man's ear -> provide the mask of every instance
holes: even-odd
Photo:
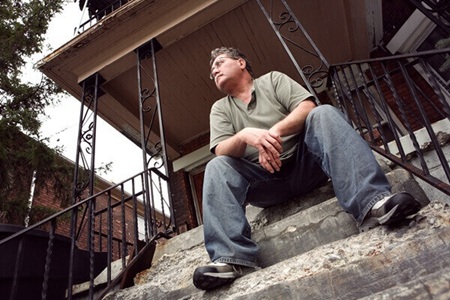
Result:
[[[243,70],[246,68],[246,61],[244,59],[240,58],[238,60],[240,68]]]

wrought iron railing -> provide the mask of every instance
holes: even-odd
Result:
[[[84,3],[83,12],[83,16],[86,9],[88,12],[88,19],[79,25],[75,30],[75,34],[80,34],[94,25],[101,19],[119,8],[125,4],[134,0],[115,0],[117,1],[111,0],[86,0],[81,3]]]
[[[88,281],[86,293],[89,299],[95,299],[96,295],[110,288],[112,284],[127,271],[127,266],[132,265],[135,259],[139,258],[141,249],[145,249],[157,239],[162,237],[169,238],[174,231],[170,216],[160,213],[170,211],[166,193],[160,188],[167,184],[168,178],[157,169],[148,169],[118,184],[78,202],[48,218],[19,231],[16,230],[0,241],[0,252],[4,258],[0,272],[0,292],[2,299],[32,299],[27,296],[31,294],[33,299],[73,299],[74,295],[80,291],[79,284]],[[87,214],[80,214],[78,223],[80,227],[77,239],[63,234],[68,231],[70,215],[76,214],[84,209]],[[145,177],[152,181],[150,194],[145,190]],[[113,265],[119,264],[120,273],[114,271]],[[99,281],[97,277],[102,270],[104,281]],[[153,199],[147,199],[149,194]],[[92,226],[85,226],[89,222]]]
[[[450,48],[439,50],[434,50],[406,55],[402,55],[331,65],[328,82],[333,91],[337,106],[346,113],[358,132],[368,141],[372,149],[394,162],[448,195],[450,195],[450,170],[448,161],[450,160],[450,90],[449,86],[450,78],[445,78],[445,74],[439,70],[438,66],[444,64],[450,57]],[[435,160],[437,163],[434,167],[430,162]],[[435,167],[441,171],[432,172]],[[438,63],[433,66],[429,62]]]
[[[312,94],[317,96],[317,92],[325,87],[325,79],[328,73],[329,64],[307,31],[296,16],[293,10],[290,6],[287,0],[256,0],[262,12],[293,64],[302,79],[302,83]],[[315,97],[317,104],[321,104],[319,98]]]
[[[336,100],[334,104],[347,114],[352,123],[373,149],[450,196],[450,170],[448,162],[450,146],[444,146],[449,143],[450,123],[450,48],[426,51],[408,55],[399,55],[384,58],[330,65],[299,20],[290,5],[294,3],[286,0],[256,0],[261,10],[299,73],[306,88],[314,95],[323,94],[326,82]],[[410,0],[430,18],[440,28],[449,30],[449,6],[446,1],[426,0],[422,1]],[[430,167],[430,158],[433,154],[439,165]],[[437,45],[444,48],[449,42],[444,37]],[[442,171],[443,175],[435,175]]]

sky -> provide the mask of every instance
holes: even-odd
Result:
[[[114,129],[98,116],[96,139],[96,169],[103,164],[112,163],[112,170],[105,174],[98,174],[103,178],[109,181],[117,183],[125,180],[143,170],[142,163],[142,153],[139,148]],[[80,109],[80,102],[72,96],[66,96],[60,103],[53,107],[48,107],[46,110],[47,117],[42,119],[43,121],[41,129],[43,136],[50,138],[50,147],[64,147],[63,155],[74,162],[76,158],[76,147]],[[45,43],[51,45],[51,50],[45,50],[44,52],[33,57],[31,64],[36,63],[50,53],[66,43],[74,37],[74,30],[81,22],[82,14],[77,3],[70,1],[65,7],[62,13],[54,17],[50,24]],[[24,74],[30,81],[35,80],[39,80],[42,75],[38,70],[32,70],[28,67]]]

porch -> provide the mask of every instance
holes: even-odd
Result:
[[[351,119],[352,123],[374,150],[410,172],[443,195],[450,195],[448,155],[444,150],[450,130],[448,123],[450,116],[447,74],[438,71],[450,53],[450,49],[423,49],[418,53],[411,54],[415,49],[403,48],[406,54],[393,56],[380,43],[383,37],[382,2],[352,0],[322,1],[312,0],[294,1],[244,0],[155,1],[133,0],[119,6],[80,30],[80,34],[42,61],[39,67],[43,72],[81,102],[80,125],[76,163],[90,172],[87,182],[81,181],[81,170],[75,177],[74,204],[67,211],[74,211],[73,230],[77,227],[77,211],[83,205],[90,223],[90,252],[101,239],[95,232],[97,211],[93,192],[95,159],[95,119],[101,117],[142,148],[143,172],[128,180],[136,187],[128,198],[122,196],[122,202],[142,200],[146,220],[144,241],[148,245],[154,243],[157,238],[173,236],[201,225],[201,195],[202,171],[209,158],[209,110],[214,101],[222,97],[209,78],[209,53],[214,48],[222,46],[236,46],[250,57],[256,77],[272,70],[284,72],[316,94],[321,103],[330,103],[342,109]],[[133,250],[125,247],[122,256],[122,276],[133,262],[125,258],[131,251],[138,259],[137,230],[133,227]],[[432,153],[442,168],[434,173],[423,153]],[[425,16],[426,25],[422,35],[428,34],[440,26],[432,18]],[[386,57],[369,59],[374,49],[380,49]],[[94,277],[91,273],[89,297],[94,298]],[[167,195],[161,195],[161,183],[167,181],[169,188]],[[111,288],[114,279],[108,266],[107,286]],[[404,138],[409,140],[409,151],[404,151]],[[162,220],[158,225],[156,213],[162,214]],[[425,132],[418,138],[416,132],[421,130]],[[90,194],[87,198],[80,197],[84,193]],[[73,298],[69,287],[68,298]],[[112,222],[107,216],[103,222]],[[439,61],[431,64],[438,57]]]

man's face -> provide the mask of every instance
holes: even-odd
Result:
[[[231,58],[224,54],[222,54],[216,57],[211,66],[211,79],[213,79],[217,87],[222,91],[223,84],[229,79],[234,77],[238,71],[241,72],[241,59]]]

